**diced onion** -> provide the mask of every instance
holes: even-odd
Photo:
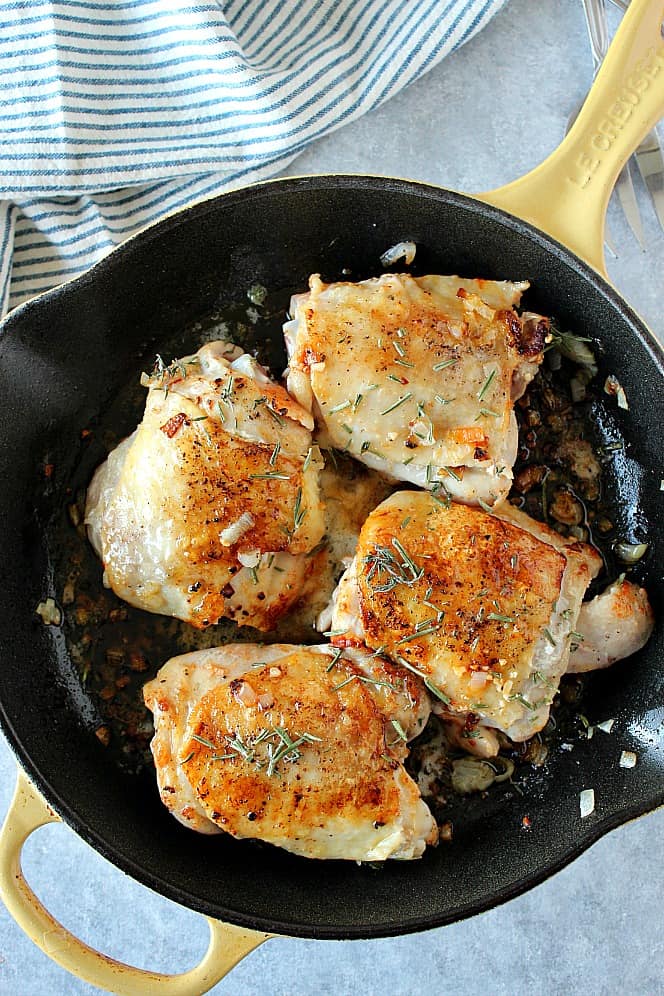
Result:
[[[574,377],[570,381],[570,387],[572,400],[574,403],[578,403],[586,399],[586,389],[585,385],[580,378]]]
[[[49,597],[44,601],[40,602],[36,608],[36,613],[41,617],[42,621],[45,625],[51,625],[60,626],[62,619],[62,614],[60,609],[55,602],[54,599]]]
[[[452,766],[451,780],[453,789],[458,793],[467,794],[474,792],[485,791],[494,781],[496,776],[493,768],[487,762],[474,758],[468,757],[455,760]]]
[[[625,410],[629,410],[629,406],[627,400],[625,392],[618,380],[614,375],[609,375],[606,379],[604,386],[604,392],[617,398],[618,407]]]
[[[261,559],[261,555],[260,551],[256,550],[245,553],[238,553],[237,558],[242,565],[242,566],[250,569],[257,567]]]
[[[632,751],[627,751],[623,750],[620,757],[619,764],[621,768],[631,769],[635,767],[637,762],[637,755]]]
[[[617,556],[623,563],[632,564],[636,563],[644,556],[648,549],[649,544],[645,543],[634,543],[620,542],[615,545],[615,552]]]
[[[593,374],[597,371],[596,360],[593,352],[583,340],[575,336],[564,333],[556,344],[557,349],[565,356],[581,367],[585,367],[593,372]]]
[[[408,265],[412,263],[415,257],[416,251],[416,246],[414,242],[410,241],[404,241],[396,244],[381,255],[380,260],[383,267],[388,267],[402,260]]]
[[[259,307],[263,305],[267,296],[267,288],[259,283],[256,283],[247,290],[247,296],[251,303]]]
[[[246,707],[253,707],[259,700],[254,688],[247,681],[242,681],[235,691],[233,693],[236,700]]]
[[[612,718],[596,724],[597,728],[610,735],[612,729],[615,722],[615,718]]]
[[[255,521],[249,512],[243,512],[237,521],[226,527],[220,534],[220,541],[222,545],[228,547],[238,542],[241,537],[250,529],[254,526]]]
[[[580,792],[580,815],[582,819],[587,817],[593,813],[595,808],[595,798],[594,789],[585,789]]]
[[[500,766],[503,770],[495,775],[494,782],[500,783],[511,779],[515,769],[514,763],[511,759],[501,756],[499,756],[492,759],[491,764]]]

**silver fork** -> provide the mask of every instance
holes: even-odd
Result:
[[[609,44],[609,34],[605,0],[582,0],[590,41],[593,60],[593,78],[597,73],[608,50]],[[627,220],[642,250],[646,249],[642,223],[628,161],[621,171],[617,179],[615,188]]]
[[[664,230],[664,156],[661,142],[657,132],[654,128],[648,133],[640,144],[634,155],[644,182],[650,194],[654,209],[663,230]],[[629,0],[611,0],[623,13],[627,11],[629,4]],[[661,31],[664,36],[664,23]]]

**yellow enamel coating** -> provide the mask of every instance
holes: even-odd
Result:
[[[660,0],[632,0],[585,103],[572,129],[555,151],[532,171],[503,187],[478,195],[479,199],[510,212],[549,234],[605,275],[603,247],[605,216],[609,198],[620,170],[646,134],[664,114],[664,2]]]
[[[176,975],[168,975],[137,969],[99,953],[81,941],[58,923],[45,908],[30,888],[22,872],[20,859],[23,846],[30,834],[40,826],[60,820],[29,781],[20,768],[15,793],[0,835],[0,897],[15,920],[36,945],[65,969],[89,983],[122,996],[195,996],[207,992],[241,960],[272,935],[257,932],[230,925],[208,918],[210,942],[202,961],[189,971]]]
[[[603,242],[605,211],[618,173],[644,136],[664,114],[664,0],[632,0],[585,104],[573,128],[555,152],[533,171],[505,186],[477,196],[480,200],[506,210],[548,233],[604,274]],[[36,828],[59,819],[19,768],[15,795],[0,835],[0,895],[12,916],[36,945],[69,972],[98,987],[125,996],[161,993],[171,996],[194,996],[208,991],[247,954],[271,936],[208,919],[211,937],[208,949],[200,965],[180,975],[165,975],[137,969],[102,955],[75,937],[52,917],[31,890],[22,873],[20,859],[23,843]]]

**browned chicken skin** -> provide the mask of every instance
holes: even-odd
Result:
[[[388,498],[369,517],[363,527],[355,558],[338,586],[332,609],[321,622],[331,626],[334,642],[361,642],[422,675],[448,712],[477,715],[484,725],[500,728],[516,741],[526,739],[545,725],[560,677],[566,670],[583,594],[601,562],[593,549],[580,543],[567,543],[556,533],[505,504],[493,514],[454,503],[444,504],[426,493],[401,491]]]
[[[403,765],[407,752],[406,741],[421,731],[429,715],[429,698],[420,681],[408,675],[405,681],[394,665],[363,653],[343,654],[330,647],[268,646],[237,644],[171,659],[145,688],[145,700],[155,717],[155,736],[152,746],[163,801],[183,823],[206,833],[224,831],[234,836],[261,839],[307,857],[365,860],[418,857],[438,837],[435,823]]]
[[[310,566],[306,556],[321,539],[326,525],[318,491],[318,475],[323,463],[310,435],[311,419],[280,386],[271,381],[254,360],[229,343],[206,344],[198,353],[145,380],[149,389],[143,420],[134,434],[114,451],[93,478],[87,497],[86,516],[90,539],[104,563],[106,583],[124,600],[149,611],[175,616],[203,628],[226,616],[261,629],[270,629],[298,598]]]
[[[513,308],[528,285],[444,276],[412,277],[406,274],[390,274],[356,283],[323,284],[318,276],[311,276],[309,293],[293,297],[291,304],[292,321],[283,328],[289,354],[288,389],[306,409],[313,411],[332,444],[390,477],[447,493],[464,502],[495,502],[509,490],[517,444],[517,427],[512,408],[540,364],[549,323],[539,316],[519,316]]]

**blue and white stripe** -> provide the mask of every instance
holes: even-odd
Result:
[[[0,0],[0,305],[2,311],[79,273],[136,230],[185,204],[269,176],[284,168],[308,143],[381,104],[482,28],[506,0],[283,0],[233,0],[192,4],[177,0]]]

